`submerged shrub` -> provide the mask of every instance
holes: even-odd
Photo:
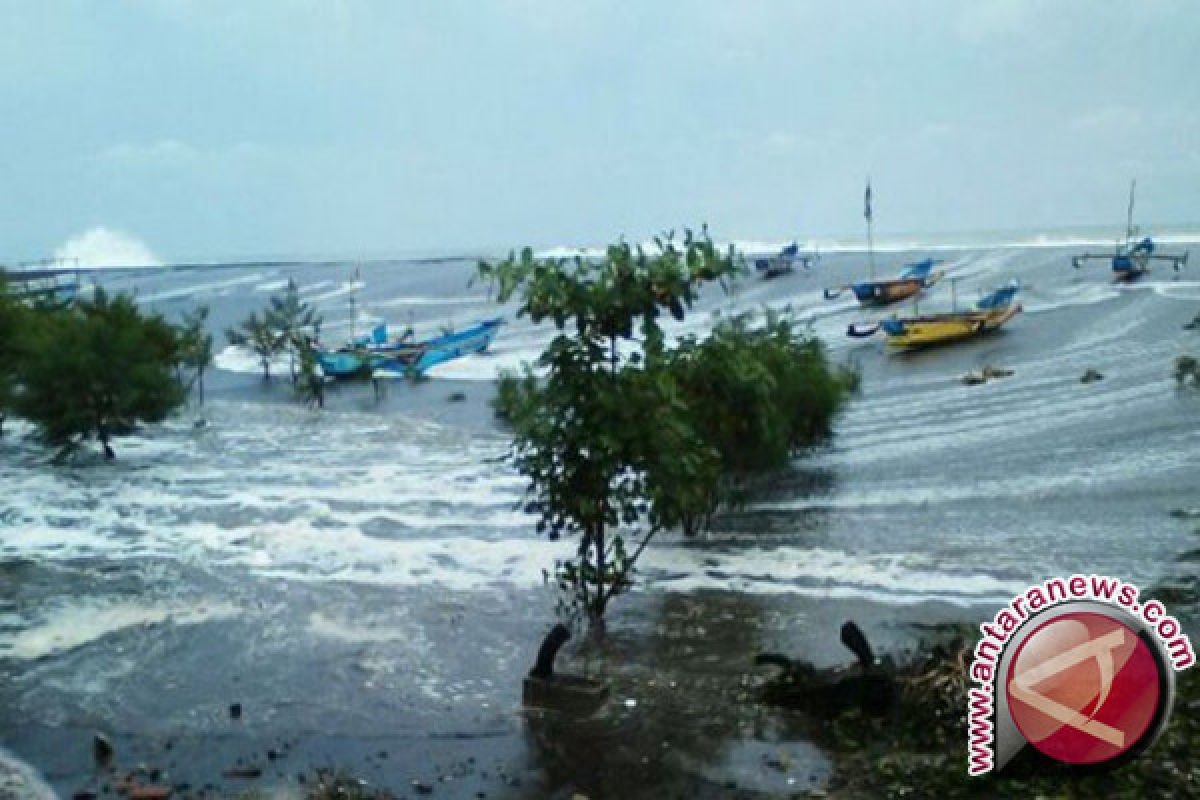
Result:
[[[723,283],[742,269],[733,252],[719,253],[705,232],[698,238],[687,232],[681,245],[666,236],[652,254],[621,241],[609,247],[603,259],[535,260],[529,248],[499,264],[480,263],[479,276],[497,286],[500,303],[518,297],[518,315],[553,323],[558,332],[533,367],[501,377],[493,407],[512,430],[514,462],[529,481],[525,511],[538,515],[537,529],[551,537],[580,535],[577,557],[557,564],[553,580],[591,620],[600,620],[610,599],[629,585],[630,569],[656,532],[676,526],[694,532],[719,504],[727,474],[784,467],[795,450],[828,436],[832,419],[853,380],[829,366],[819,341],[795,335],[790,318],[768,314],[766,328],[752,330],[744,318],[728,319],[708,338],[689,337],[669,347],[658,319],[665,313],[682,321],[705,283]],[[627,549],[623,535],[634,529],[641,540]]]
[[[107,458],[112,458],[111,438],[132,432],[139,423],[161,421],[184,401],[185,391],[174,374],[181,359],[181,338],[178,330],[159,315],[143,315],[130,295],[121,294],[111,297],[98,287],[92,299],[63,310],[38,312],[29,315],[28,354],[21,362],[16,412],[36,425],[41,439],[64,455],[84,440],[94,437],[102,444]]]

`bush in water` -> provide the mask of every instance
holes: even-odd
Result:
[[[669,348],[659,321],[664,311],[681,321],[706,283],[724,284],[743,270],[732,249],[720,253],[704,231],[698,238],[688,231],[680,244],[670,235],[658,239],[654,253],[620,242],[609,247],[603,259],[536,260],[528,248],[498,264],[480,262],[478,276],[497,285],[499,302],[518,298],[518,314],[538,323],[551,320],[559,332],[533,365],[501,379],[494,408],[513,430],[513,458],[529,482],[526,510],[538,515],[537,529],[555,539],[565,534],[581,536],[576,557],[557,563],[554,579],[567,596],[567,607],[599,622],[611,598],[628,586],[635,559],[658,531],[674,527],[692,529],[718,505],[726,473],[784,467],[793,449],[828,434],[830,420],[848,389],[844,378],[828,367],[818,341],[794,336],[790,319],[769,315],[765,330],[751,330],[745,320],[730,320],[705,341],[690,337]],[[637,530],[641,541],[627,550],[622,531]]]
[[[92,300],[78,302],[74,307],[56,311],[39,311],[28,314],[27,354],[21,361],[15,411],[36,425],[41,439],[59,449],[60,458],[92,436],[102,443],[107,459],[113,457],[110,438],[132,432],[140,422],[159,422],[184,401],[185,391],[174,375],[181,358],[181,338],[178,330],[159,315],[143,315],[129,295],[111,297],[98,287]]]

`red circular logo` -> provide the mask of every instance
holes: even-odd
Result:
[[[1136,746],[1155,718],[1160,702],[1160,665],[1147,644],[1125,624],[1101,613],[1072,612],[1051,619],[1034,630],[1020,645],[1009,667],[1006,684],[1011,716],[1024,738],[1045,755],[1070,764],[1094,764],[1115,758]]]

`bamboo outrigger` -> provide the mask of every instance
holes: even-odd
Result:
[[[1072,264],[1077,270],[1088,260],[1102,260],[1110,262],[1115,282],[1132,282],[1149,272],[1151,262],[1156,260],[1170,262],[1176,272],[1187,263],[1189,252],[1185,251],[1182,255],[1174,255],[1157,253],[1155,242],[1148,236],[1137,240],[1138,228],[1133,223],[1133,216],[1136,181],[1132,181],[1130,189],[1125,237],[1124,242],[1118,241],[1113,254],[1086,253],[1072,257]]]

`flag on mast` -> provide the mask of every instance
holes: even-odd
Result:
[[[868,179],[865,191],[864,200],[864,216],[866,220],[870,221],[872,216],[871,203],[871,187]]]

